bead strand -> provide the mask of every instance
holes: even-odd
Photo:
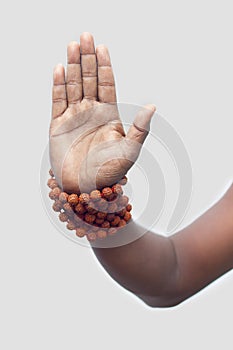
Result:
[[[122,186],[124,186],[127,182],[127,177],[125,176],[116,184],[110,187],[106,187],[101,190],[93,190],[89,193],[82,193],[78,195],[74,193],[69,194],[62,190],[59,185],[54,176],[52,169],[50,169],[49,173],[51,177],[48,181],[47,184],[50,189],[49,196],[54,202],[52,207],[54,211],[59,213],[59,218],[61,222],[67,223],[66,226],[68,230],[75,230],[77,237],[86,237],[90,241],[94,241],[97,239],[102,239],[115,234],[119,229],[127,224],[131,219],[131,214],[132,206],[129,202],[129,198],[123,194]]]

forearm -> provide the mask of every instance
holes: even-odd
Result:
[[[190,225],[183,230],[175,234],[171,237],[176,251],[179,269],[179,279],[177,285],[178,293],[183,300],[194,294],[225,273],[233,268],[233,185],[230,188],[220,201]]]
[[[165,298],[169,301],[174,298],[176,291],[175,285],[177,280],[177,265],[175,253],[172,241],[169,238],[149,232],[148,232],[133,242],[119,247],[109,248],[93,248],[94,253],[107,272],[120,284],[128,290],[139,296],[143,299],[146,295],[156,297],[157,303],[161,303],[161,300]],[[119,234],[127,235],[130,230],[134,230],[135,234],[145,229],[131,222],[129,229],[127,226]]]
[[[227,193],[219,202],[192,224],[183,230],[170,237],[165,237],[149,232],[133,242],[126,245],[114,248],[93,248],[95,254],[103,266],[114,279],[124,287],[137,295],[147,303],[152,306],[170,306],[175,305],[189,297],[232,268],[233,268],[233,185]],[[136,232],[141,229],[138,225],[133,226]],[[127,234],[127,227],[124,233]]]

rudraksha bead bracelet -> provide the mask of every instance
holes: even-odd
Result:
[[[116,234],[119,229],[127,224],[131,219],[131,212],[132,207],[127,196],[123,194],[122,186],[124,186],[127,182],[127,177],[125,176],[117,183],[110,187],[106,187],[101,190],[93,190],[89,193],[82,193],[79,195],[74,193],[70,194],[63,191],[60,187],[54,176],[53,171],[50,169],[49,173],[51,177],[48,181],[47,184],[51,190],[48,195],[54,202],[52,206],[54,211],[59,213],[59,218],[61,222],[67,223],[66,226],[68,230],[75,230],[76,235],[79,237],[86,237],[90,241],[94,241],[97,239],[102,239]]]

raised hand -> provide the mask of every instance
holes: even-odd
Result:
[[[155,106],[147,105],[136,117],[126,136],[119,115],[116,102],[116,95],[114,79],[108,49],[102,45],[95,49],[92,35],[88,33],[83,33],[80,38],[80,45],[76,42],[71,42],[68,46],[68,60],[66,72],[62,65],[57,65],[54,70],[52,118],[50,128],[50,159],[52,168],[61,187],[68,192],[78,192],[111,185],[121,179],[127,172],[139,155],[141,145],[147,137],[150,120],[155,110]]]

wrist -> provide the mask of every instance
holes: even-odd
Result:
[[[99,238],[102,239],[114,235],[121,228],[125,226],[131,219],[131,212],[132,207],[127,196],[123,194],[122,186],[126,184],[127,180],[126,176],[119,181],[119,182],[110,187],[106,187],[101,190],[94,189],[88,193],[67,193],[61,188],[56,180],[52,171],[49,171],[51,177],[48,181],[48,185],[51,190],[48,196],[54,201],[53,206],[53,210],[59,214],[60,221],[65,222],[67,229],[75,232],[78,237],[86,237],[90,241],[94,241]]]

